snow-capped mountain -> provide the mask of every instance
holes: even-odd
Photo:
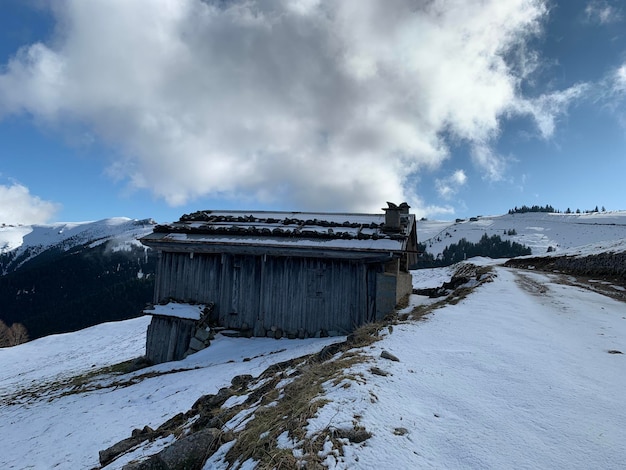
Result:
[[[152,231],[155,223],[152,219],[136,220],[119,217],[92,222],[60,223],[41,225],[0,227],[0,319],[7,324],[22,323],[32,338],[76,330],[108,321],[129,318],[140,315],[143,307],[152,299],[154,265],[154,255],[137,240]]]
[[[138,220],[120,217],[95,221],[71,223],[62,223],[34,225],[0,225],[0,264],[1,274],[6,274],[17,269],[22,265],[48,250],[54,249],[63,252],[81,245],[88,245],[92,247],[109,242],[111,250],[122,250],[141,246],[137,239],[151,232],[156,223],[151,219]]]

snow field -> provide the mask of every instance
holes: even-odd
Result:
[[[324,428],[364,427],[373,436],[359,444],[345,442],[342,455],[328,443],[322,455],[328,468],[343,469],[426,468],[449,469],[485,468],[618,469],[626,459],[626,448],[623,444],[623,424],[626,420],[626,354],[609,354],[609,350],[626,352],[626,305],[613,299],[576,287],[556,283],[557,276],[495,267],[495,281],[481,285],[457,305],[447,305],[434,311],[424,320],[398,324],[379,341],[361,350],[368,360],[349,368],[340,384],[327,383],[324,397],[330,400],[308,424],[309,434]],[[257,376],[271,364],[317,351],[340,338],[303,340],[239,339],[220,337],[208,348],[179,362],[163,364],[122,376],[102,377],[84,388],[73,388],[68,379],[142,355],[149,317],[105,324],[77,332],[44,338],[0,351],[0,468],[68,469],[97,467],[99,451],[129,436],[133,428],[157,427],[177,413],[187,411],[200,396],[229,385],[232,377],[243,373]],[[414,287],[433,287],[450,278],[450,267],[413,272]],[[225,445],[204,468],[224,468]],[[393,353],[401,362],[379,358],[383,349]],[[106,468],[121,468],[132,456],[126,456]],[[152,444],[152,452],[170,442],[166,439]],[[382,376],[371,373],[374,366],[391,374]],[[285,436],[280,446],[297,445]],[[412,296],[413,304],[425,301],[424,297]],[[480,264],[493,265],[493,260],[477,260]],[[254,468],[254,462],[245,462],[242,468]]]

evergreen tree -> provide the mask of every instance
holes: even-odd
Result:
[[[422,253],[418,262],[419,268],[447,266],[459,262],[471,257],[482,256],[494,258],[507,258],[531,254],[530,248],[516,242],[506,241],[502,241],[501,237],[497,235],[489,236],[485,233],[481,238],[479,242],[475,244],[463,238],[457,243],[449,245],[443,250],[442,254],[435,259],[431,254],[425,252],[425,245],[420,245],[420,251]]]

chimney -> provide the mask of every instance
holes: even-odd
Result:
[[[408,227],[409,223],[409,211],[410,207],[406,202],[402,202],[399,207],[400,215],[400,225],[404,228]]]
[[[395,204],[391,202],[387,202],[389,208],[382,208],[385,212],[385,219],[384,230],[393,231],[400,231],[401,226],[400,221],[401,208]]]
[[[388,206],[389,207],[381,209],[385,211],[385,219],[384,230],[389,231],[394,231],[398,232],[407,227],[409,219],[409,211],[410,207],[405,201],[398,206],[391,202],[387,202]]]

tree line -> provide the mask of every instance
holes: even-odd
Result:
[[[509,209],[508,214],[525,213],[535,212],[544,213],[565,213],[567,214],[576,213],[578,214],[583,213],[606,212],[606,208],[603,206],[600,208],[596,205],[594,209],[581,211],[579,208],[573,211],[568,207],[564,212],[556,209],[552,206],[547,204],[548,205],[542,206],[537,205],[529,206],[524,205],[520,207],[515,206],[513,209]]]
[[[464,238],[446,247],[441,254],[435,257],[430,253],[426,252],[426,246],[420,243],[417,250],[421,252],[416,268],[424,268],[448,266],[472,257],[481,256],[493,258],[509,258],[531,254],[531,249],[522,244],[508,240],[502,240],[500,236],[496,235],[489,236],[485,233],[477,243],[473,243],[468,241]]]
[[[0,319],[0,347],[8,347],[18,345],[27,342],[29,339],[28,333],[26,329],[23,324],[19,323],[13,323],[10,327],[6,325],[6,323]]]

